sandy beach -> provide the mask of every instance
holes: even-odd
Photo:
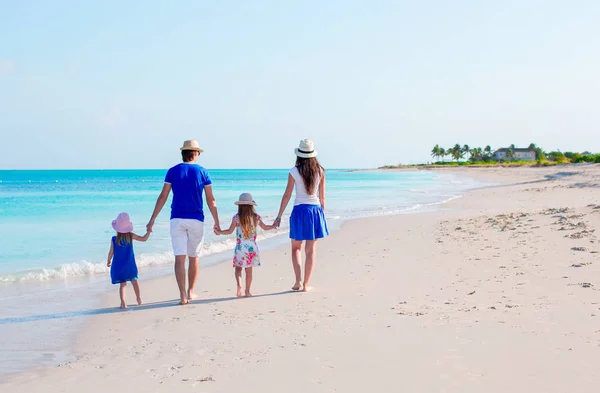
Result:
[[[172,276],[140,282],[145,305],[90,317],[75,345],[76,361],[10,377],[1,387],[3,392],[105,392],[114,390],[136,392],[402,392],[597,392],[600,388],[600,291],[600,243],[596,229],[600,227],[600,164],[542,168],[465,168],[439,169],[445,173],[452,171],[498,185],[473,191],[442,206],[439,211],[353,220],[319,244],[312,293],[295,293],[288,290],[294,282],[288,248],[262,252],[263,266],[255,270],[252,298],[235,299],[233,270],[227,262],[200,270],[200,299],[187,306],[178,306],[176,282]],[[118,307],[117,290],[105,295],[104,308]],[[133,293],[129,287],[128,297],[132,305]]]

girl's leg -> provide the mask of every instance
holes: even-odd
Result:
[[[125,292],[126,282],[122,282],[124,283],[120,283],[119,293],[121,302],[120,308],[122,309],[126,309],[127,307],[125,299]]]
[[[245,296],[248,297],[252,296],[251,292],[250,292],[253,275],[253,271],[252,267],[248,267],[250,268],[245,268],[246,276],[246,283]]]
[[[138,305],[140,305],[142,304],[142,300],[140,294],[140,290],[139,285],[137,280],[133,280],[131,281],[136,297],[136,298]]]
[[[305,250],[306,255],[305,266],[303,289],[304,293],[310,289],[310,280],[312,273],[315,261],[316,255],[316,248],[317,240],[313,240],[311,241],[306,241]]]
[[[302,241],[291,240],[291,247],[292,261],[295,277],[295,283],[291,290],[301,290],[301,257]]]
[[[237,287],[236,297],[241,297],[242,295],[242,267],[235,267],[235,276]]]

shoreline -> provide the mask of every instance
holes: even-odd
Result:
[[[496,169],[517,169],[530,168],[549,169],[572,168],[576,168],[599,165],[598,163],[560,163],[549,165],[540,165],[534,162],[530,164],[512,164],[508,163],[504,164],[487,165],[483,164],[457,165],[420,164],[392,167],[385,167],[358,169],[349,169],[350,172],[407,172],[425,170],[434,172],[440,170],[461,170]]]
[[[581,173],[557,177],[556,168],[543,168],[549,172],[519,174],[519,179],[512,179],[501,173],[482,173],[488,180],[505,181],[502,185],[471,190],[461,198],[446,203],[438,211],[350,220],[320,245],[315,276],[316,290],[307,294],[290,294],[286,289],[292,275],[286,248],[262,251],[262,259],[269,262],[255,274],[254,299],[233,299],[233,272],[219,264],[202,269],[199,282],[201,300],[183,308],[163,301],[177,293],[174,278],[164,277],[142,283],[142,297],[148,286],[148,308],[92,317],[76,343],[78,359],[61,367],[39,370],[11,377],[7,386],[35,391],[34,377],[51,382],[75,373],[83,379],[109,378],[105,382],[111,387],[115,377],[140,368],[132,364],[121,370],[105,362],[108,356],[122,365],[126,356],[117,349],[133,345],[140,362],[155,370],[134,380],[150,390],[165,383],[176,391],[184,391],[194,384],[212,391],[228,391],[242,383],[226,373],[238,374],[233,367],[243,359],[256,359],[248,366],[256,373],[249,377],[251,386],[263,386],[267,378],[273,387],[285,387],[285,377],[292,377],[278,362],[286,365],[299,364],[317,355],[333,367],[327,373],[315,365],[309,367],[314,376],[304,375],[301,386],[318,390],[315,377],[326,387],[355,391],[368,386],[384,387],[389,382],[390,360],[395,367],[403,361],[382,347],[382,339],[405,345],[414,358],[419,343],[425,338],[450,351],[444,339],[454,342],[448,335],[446,316],[466,330],[474,329],[478,322],[464,316],[474,315],[485,328],[477,333],[486,338],[491,331],[503,338],[508,332],[497,328],[507,324],[535,330],[527,315],[542,312],[525,297],[517,303],[513,298],[525,287],[518,280],[531,283],[534,277],[541,291],[546,281],[539,281],[537,265],[514,265],[523,275],[497,276],[495,285],[487,268],[474,266],[485,258],[473,258],[488,248],[476,249],[473,241],[500,235],[485,228],[489,219],[515,226],[510,214],[526,214],[529,219],[542,222],[543,237],[534,234],[536,229],[524,219],[518,225],[531,226],[523,236],[535,251],[521,250],[529,255],[547,254],[554,245],[546,242],[545,237],[557,242],[579,242],[557,234],[545,209],[571,208],[572,213],[595,224],[600,215],[588,206],[598,202],[594,192],[600,181],[598,168],[579,168]],[[470,314],[454,304],[472,303],[478,296],[456,293],[455,289],[470,284],[476,292],[491,297],[500,278],[511,285],[510,301],[500,312],[504,322],[489,320],[489,309],[476,302],[476,309]],[[357,353],[372,353],[374,349],[351,340],[373,334],[373,345],[382,353],[377,358],[370,357],[376,368],[356,360],[371,381],[370,385],[360,379],[351,384],[346,379],[353,363],[343,350],[347,343]],[[597,254],[579,253],[566,249],[564,268],[570,275],[598,272],[599,266],[592,264],[579,269],[570,267],[568,255],[597,259]],[[599,339],[587,338],[592,347],[571,344],[581,356],[598,355]],[[568,311],[579,323],[576,329],[570,322],[559,318],[558,327],[578,330],[589,326],[589,313],[585,319]],[[578,371],[580,388],[587,388],[596,373],[587,366]],[[562,290],[564,279],[557,277],[551,282],[562,297],[552,307],[561,307],[570,296]],[[178,336],[190,329],[199,332],[198,343],[187,343]],[[495,244],[516,259],[519,254],[508,246],[509,239],[497,238]],[[455,383],[500,378],[489,369],[487,374],[467,379],[455,379]],[[536,378],[530,390],[543,385],[553,391],[565,386],[554,378],[555,387]],[[512,337],[522,345],[549,356],[548,349]],[[422,366],[435,358],[417,356],[415,365],[404,364],[404,369]],[[594,294],[593,282],[586,278],[593,285],[576,297],[590,304],[589,294]],[[419,260],[418,264],[386,264],[397,258]],[[438,264],[440,250],[444,250],[451,263]],[[461,271],[459,280],[448,286],[452,271]],[[276,368],[279,375],[267,377],[265,365]],[[106,295],[103,301],[114,305],[116,293]],[[396,289],[388,287],[391,276],[400,280]],[[415,344],[403,339],[408,331],[414,334]],[[575,282],[565,290],[586,289]],[[462,375],[459,368],[450,365],[451,374]],[[444,299],[437,296],[433,286],[440,286]],[[417,381],[407,372],[404,378],[413,384]],[[559,362],[571,375],[577,371]],[[504,265],[514,263],[498,254]],[[147,342],[131,334],[138,330]],[[173,370],[156,365],[173,363]],[[323,351],[316,343],[330,348],[334,352]],[[196,361],[190,362],[185,354],[194,354]],[[429,334],[423,333],[423,323],[430,327]],[[77,382],[71,381],[65,387],[76,388]],[[414,375],[423,375],[423,369],[417,368]],[[377,227],[383,230],[382,236],[376,237]],[[388,304],[397,309],[390,316]],[[536,358],[535,353],[524,356],[530,360]],[[224,328],[240,336],[229,336]],[[106,331],[97,325],[113,326]],[[501,353],[501,348],[492,347],[494,353]],[[506,380],[497,386],[508,388]],[[445,236],[455,239],[448,245]],[[339,270],[338,263],[349,265]],[[468,361],[469,369],[478,367]],[[311,323],[321,327],[313,331]],[[525,376],[517,372],[522,382]],[[293,356],[288,358],[286,348]]]
[[[108,272],[102,256],[106,253],[104,237],[110,235],[110,231],[105,229],[106,223],[98,217],[112,217],[113,204],[109,195],[115,181],[102,176],[88,183],[85,177],[94,175],[80,175],[84,177],[63,179],[60,181],[71,184],[60,190],[58,197],[67,200],[80,197],[75,192],[82,187],[81,204],[85,204],[99,184],[106,184],[107,192],[100,193],[97,209],[80,235],[74,235],[70,241],[87,246],[71,247],[63,253],[56,245],[63,241],[54,234],[64,229],[67,221],[62,220],[45,222],[40,235],[27,242],[21,234],[30,223],[19,226],[17,232],[8,232],[8,225],[3,226],[5,246],[11,245],[0,259],[0,290],[11,283],[30,282],[51,282],[55,279],[70,279],[74,276],[88,276],[101,275]],[[399,174],[393,175],[352,175],[337,171],[331,174],[330,184],[332,188],[329,215],[331,219],[376,215],[383,210],[393,210],[414,209],[416,204],[426,203],[446,199],[445,195],[460,192],[469,184],[451,184],[451,177],[434,178],[428,173],[412,175]],[[114,197],[125,204],[119,209],[127,209],[136,222],[145,217],[145,210],[150,209],[152,190],[161,179],[155,176],[151,182],[147,173],[119,175],[117,181],[123,181],[132,175],[132,190]],[[171,250],[168,232],[168,216],[161,214],[164,219],[153,234],[152,241],[138,246],[139,265],[161,265]],[[279,206],[279,198],[270,191],[281,177],[268,175],[267,186],[260,185],[256,191],[261,199],[260,213],[268,220],[273,218]],[[204,255],[232,247],[225,238],[206,233]],[[219,198],[227,203],[236,192],[228,176],[241,176],[230,174],[222,178],[223,183]],[[40,186],[44,195],[51,193],[53,185],[31,184],[24,180],[25,187],[32,192],[32,201]],[[16,220],[19,214],[26,214],[24,207],[8,215],[8,224]],[[235,211],[226,203],[221,213],[227,217]],[[145,199],[132,201],[132,194],[140,191]],[[378,199],[371,199],[369,192],[381,193]],[[346,197],[345,192],[350,192],[355,198]],[[212,218],[207,216],[207,221],[212,227]],[[422,189],[428,191],[421,194],[415,193]],[[370,183],[376,188],[368,191]],[[64,207],[59,203],[55,211]],[[242,188],[247,184],[242,180]],[[21,176],[22,181],[28,176]],[[16,238],[11,243],[11,236]],[[55,239],[48,242],[44,239]]]

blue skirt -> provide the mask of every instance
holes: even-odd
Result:
[[[290,218],[290,238],[297,241],[306,240],[313,240],[326,237],[329,233],[324,213],[320,205],[302,204],[300,205],[294,206]]]

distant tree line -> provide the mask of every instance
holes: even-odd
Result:
[[[458,163],[463,159],[470,163],[495,163],[493,151],[489,144],[485,148],[477,147],[472,148],[468,145],[464,145],[456,144],[452,147],[446,149],[436,144],[431,151],[431,155],[434,159],[438,160],[437,164],[442,164],[446,163],[445,158],[448,157]],[[538,164],[555,164],[570,163],[591,162],[600,163],[600,154],[592,154],[588,152],[579,153],[577,152],[561,152],[560,150],[547,152],[532,142],[527,148],[535,152],[535,158]],[[513,144],[506,149],[506,161],[514,161],[516,157],[515,150],[518,148]],[[443,162],[439,162],[440,158]]]

